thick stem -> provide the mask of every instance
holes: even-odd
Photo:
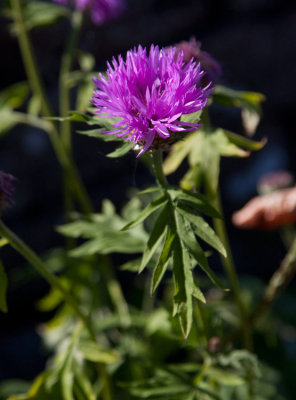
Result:
[[[48,270],[36,253],[29,247],[0,220],[0,235],[8,241],[12,247],[26,259],[46,280],[50,285],[61,293],[64,299],[72,308],[78,317],[83,323],[87,330],[92,340],[96,343],[96,336],[89,320],[80,309],[76,301],[67,289],[66,290],[57,277]],[[104,383],[104,400],[112,400],[111,391],[109,384],[109,380],[104,364],[98,364],[98,371]]]
[[[157,182],[162,188],[166,189],[168,185],[168,183],[163,171],[162,162],[162,150],[153,150],[152,153],[152,161],[153,169]]]

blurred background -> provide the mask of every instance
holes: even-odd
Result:
[[[126,12],[118,19],[96,28],[88,19],[79,44],[81,49],[95,54],[97,71],[105,69],[106,61],[119,53],[124,55],[128,49],[138,45],[149,46],[153,43],[162,46],[172,45],[184,40],[188,40],[193,36],[202,43],[202,49],[210,53],[222,66],[223,72],[220,83],[234,89],[261,92],[267,97],[263,105],[263,118],[258,127],[255,139],[267,137],[268,143],[261,151],[254,153],[247,159],[223,159],[221,173],[221,188],[226,220],[236,263],[241,274],[252,275],[267,280],[279,265],[286,251],[282,243],[279,231],[266,232],[242,231],[231,226],[231,215],[257,193],[256,185],[259,179],[267,173],[279,170],[287,170],[296,175],[296,158],[294,154],[296,147],[295,126],[296,85],[295,76],[296,54],[296,5],[295,1],[271,0],[181,0],[144,0],[127,0]],[[5,222],[22,237],[40,254],[52,247],[62,244],[63,240],[52,227],[63,222],[63,211],[61,185],[61,171],[45,133],[29,127],[18,126],[0,139],[0,169],[17,177],[15,204],[5,215]],[[0,380],[11,378],[32,379],[44,365],[45,356],[35,351],[39,344],[39,338],[35,330],[36,325],[49,316],[35,312],[34,304],[48,289],[45,283],[24,273],[23,260],[11,250],[5,249],[3,256],[9,279],[8,303],[9,313],[0,315]],[[144,165],[132,153],[120,159],[109,159],[104,156],[113,146],[96,140],[74,134],[74,146],[75,158],[98,212],[103,198],[110,198],[119,209],[127,199],[126,193],[129,188],[135,187],[142,188],[153,181]],[[48,93],[57,111],[57,84],[60,59],[68,26],[67,20],[61,20],[56,26],[33,30],[32,37],[37,57]],[[8,21],[0,16],[0,46],[2,56],[0,66],[0,89],[26,79],[16,38],[10,34]],[[215,107],[212,115],[214,124],[242,134],[240,110]],[[291,365],[295,366],[296,344],[296,330],[291,332],[287,352],[291,358]],[[290,303],[289,313],[296,315],[296,308]]]

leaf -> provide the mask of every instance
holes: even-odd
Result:
[[[195,210],[197,210],[211,217],[217,218],[221,218],[221,216],[217,210],[212,206],[206,198],[200,194],[184,190],[169,189],[168,191],[172,199],[176,204],[181,203],[186,203],[184,204],[191,207]]]
[[[102,363],[107,364],[117,362],[121,360],[119,353],[113,350],[107,350],[103,349],[96,343],[92,341],[81,341],[79,345],[79,349],[82,354],[83,354],[83,357],[89,361]]]
[[[83,131],[79,130],[75,132],[77,133],[91,137],[93,137],[106,142],[118,141],[123,140],[112,134],[107,134],[102,132],[98,129],[93,129],[91,130],[87,130]]]
[[[161,195],[156,199],[149,204],[148,205],[137,217],[137,218],[132,221],[126,225],[120,230],[124,231],[130,229],[136,226],[142,222],[150,215],[156,211],[158,209],[166,204],[168,200],[166,196],[165,195]]]
[[[161,281],[162,278],[167,268],[170,257],[171,257],[173,244],[175,238],[175,234],[168,228],[166,230],[166,237],[165,239],[163,248],[158,261],[153,271],[151,286],[151,293],[153,294]]]
[[[214,248],[219,252],[225,257],[227,256],[226,251],[223,245],[218,237],[214,231],[207,223],[203,218],[191,213],[190,211],[182,206],[178,205],[177,210],[183,217],[193,225],[193,229],[196,235],[198,236]]]
[[[265,97],[262,93],[254,92],[240,91],[231,89],[220,85],[216,85],[212,94],[213,100],[219,104],[226,106],[245,108],[252,110],[260,114],[261,112],[261,102],[265,101]]]
[[[70,251],[70,256],[75,257],[82,257],[91,255],[95,254],[99,254],[122,253],[127,254],[142,253],[144,245],[143,239],[132,235],[126,232],[116,232],[110,233],[110,232],[91,240],[90,240]]]
[[[154,225],[152,230],[148,241],[144,250],[142,259],[141,264],[139,269],[139,273],[141,273],[147,265],[159,247],[162,240],[166,232],[166,223],[168,219],[169,215],[169,210],[167,206],[165,206],[157,218]]]
[[[134,146],[134,142],[132,141],[127,141],[129,142],[125,142],[121,145],[114,151],[113,152],[108,154],[107,157],[112,158],[116,158],[121,157],[128,153]]]
[[[5,107],[0,109],[0,136],[3,135],[14,127],[17,123],[15,119],[13,111],[9,107]]]
[[[252,140],[240,135],[234,133],[224,129],[224,133],[227,137],[230,142],[235,144],[236,145],[241,147],[252,151],[256,151],[262,149],[265,145],[267,143],[267,139],[265,138],[258,142]]]
[[[192,312],[193,312],[192,305],[192,298],[194,291],[196,295],[195,286],[192,273],[190,256],[182,241],[182,238],[186,231],[184,231],[184,226],[182,216],[175,211],[174,214],[174,218],[176,230],[176,239],[174,243],[173,264],[173,273],[175,285],[174,304],[173,315],[178,315],[182,331],[186,339],[191,329],[193,319]]]
[[[3,312],[7,312],[6,291],[7,293],[7,276],[2,262],[0,259],[0,310]]]
[[[195,136],[199,136],[199,132],[195,132],[191,134],[190,134],[183,139],[174,144],[171,148],[171,150],[169,154],[165,159],[164,163],[163,164],[163,168],[165,175],[168,175],[172,173],[177,170],[177,169],[181,164],[182,162],[190,152],[195,141]]]
[[[28,82],[20,82],[12,85],[0,91],[0,108],[4,107],[8,107],[13,109],[21,106],[27,98],[29,94],[29,87]]]
[[[23,10],[25,23],[27,29],[31,29],[37,27],[46,26],[54,24],[57,20],[70,14],[66,7],[62,7],[56,4],[49,3],[37,1],[31,1],[27,2]]]
[[[186,122],[192,123],[196,123],[200,120],[202,112],[202,110],[189,114],[183,114],[181,117],[181,121]]]
[[[205,375],[212,380],[218,383],[218,384],[230,386],[237,386],[241,385],[245,383],[245,380],[240,376],[234,373],[231,373],[220,368],[219,368],[212,367],[205,371]]]
[[[184,219],[180,219],[179,223],[180,227],[183,224],[185,225],[181,228],[184,233],[181,237],[183,242],[188,249],[190,253],[197,262],[202,269],[208,276],[214,284],[221,288],[221,289],[226,290],[226,288],[219,279],[209,266],[207,258],[205,254],[195,237],[189,223],[186,227]]]

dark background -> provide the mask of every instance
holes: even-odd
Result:
[[[239,208],[256,194],[256,182],[266,173],[284,168],[295,174],[295,115],[296,93],[295,75],[296,53],[296,5],[295,1],[271,0],[237,0],[219,1],[212,0],[190,1],[129,0],[125,14],[116,20],[98,28],[87,21],[80,42],[80,48],[95,53],[97,70],[104,70],[108,59],[137,45],[149,46],[153,43],[162,46],[171,45],[194,36],[202,42],[202,49],[210,53],[221,63],[223,70],[221,83],[236,89],[263,92],[267,98],[263,106],[264,115],[254,139],[268,137],[268,143],[264,149],[247,159],[226,159],[222,161],[221,190],[236,263],[240,273],[256,275],[266,280],[278,266],[285,253],[278,231],[269,233],[240,231],[231,226],[230,217],[233,211]],[[52,226],[63,223],[61,183],[61,171],[45,133],[28,127],[17,127],[0,140],[0,169],[17,177],[15,204],[5,215],[5,221],[39,253],[63,242]],[[44,282],[24,278],[22,274],[22,259],[11,250],[5,249],[3,256],[9,275],[19,276],[24,285],[10,287],[8,299],[9,313],[0,317],[0,379],[15,378],[33,378],[45,362],[35,351],[39,341],[34,327],[42,318],[34,309],[34,302],[48,289]],[[126,189],[132,187],[143,187],[153,180],[140,161],[132,153],[116,161],[104,157],[110,146],[86,137],[74,135],[75,158],[98,212],[102,199],[108,197],[120,208],[126,200]],[[66,21],[60,21],[57,25],[32,32],[34,45],[46,87],[57,111],[57,81],[60,58],[68,26]],[[1,50],[0,77],[0,89],[26,78],[23,68],[16,39],[9,34],[7,20],[0,18],[0,46]],[[217,109],[213,115],[215,123],[242,134],[239,110]]]

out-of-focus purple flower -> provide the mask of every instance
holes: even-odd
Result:
[[[124,0],[53,0],[62,5],[73,4],[77,9],[81,11],[88,10],[90,14],[92,20],[96,25],[100,25],[107,21],[115,18],[120,15],[124,8]]]
[[[177,133],[195,130],[200,126],[196,123],[181,122],[181,116],[199,111],[206,105],[208,97],[211,91],[209,87],[201,87],[200,82],[204,74],[199,65],[192,60],[185,65],[182,52],[176,55],[176,48],[161,49],[157,46],[152,45],[148,55],[145,48],[139,47],[127,52],[126,61],[120,55],[117,60],[113,58],[111,66],[108,62],[107,78],[101,74],[94,81],[96,88],[92,98],[92,102],[96,108],[96,114],[107,117],[117,117],[121,119],[113,125],[116,129],[105,133],[114,134],[127,140],[134,141],[141,150],[138,156],[150,148],[162,148],[164,143],[169,144],[176,140]]]
[[[0,212],[4,209],[8,207],[13,203],[13,199],[14,189],[13,181],[15,181],[15,177],[9,174],[0,171]]]
[[[197,42],[195,38],[191,38],[189,42],[183,41],[176,45],[176,52],[177,56],[180,52],[183,52],[183,56],[185,63],[189,62],[192,58],[201,64],[201,68],[205,71],[205,75],[203,76],[202,81],[203,85],[207,86],[210,82],[216,85],[222,73],[222,69],[220,64],[208,53],[202,50],[201,49],[201,43]]]

